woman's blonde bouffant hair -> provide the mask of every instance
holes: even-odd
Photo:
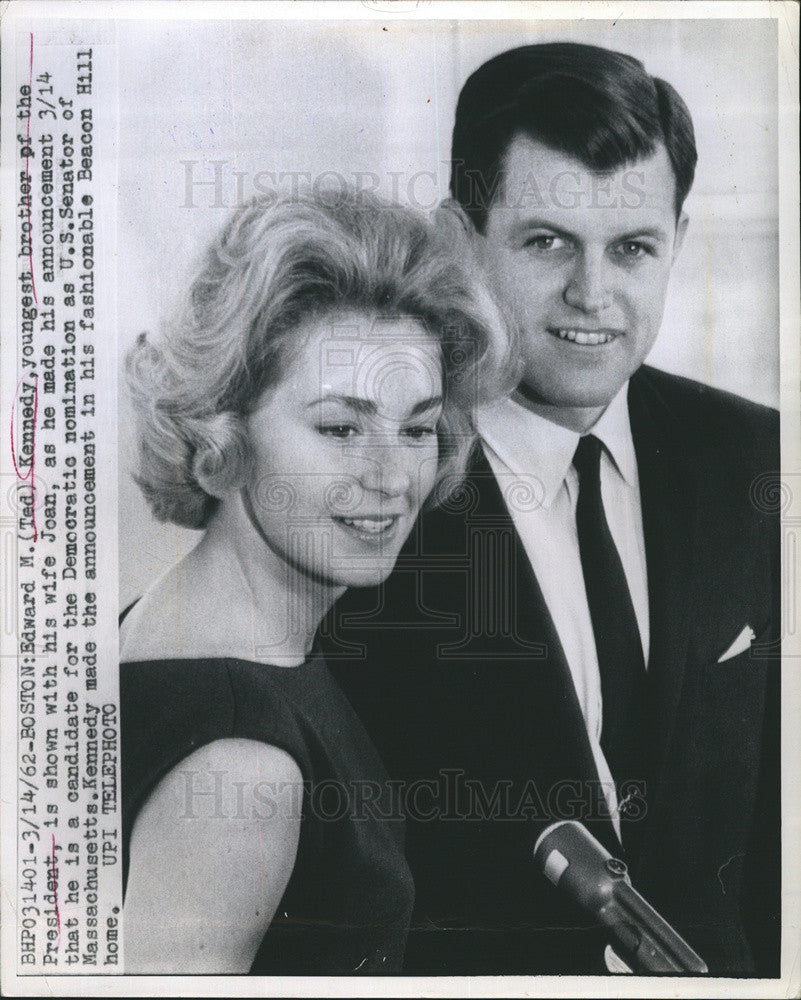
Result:
[[[341,190],[317,195],[256,198],[236,210],[206,252],[174,321],[166,325],[157,345],[142,333],[126,358],[126,373],[136,413],[139,442],[139,469],[136,479],[157,519],[192,528],[204,528],[218,502],[209,489],[222,490],[241,482],[248,462],[244,421],[266,391],[278,382],[299,343],[297,328],[309,318],[346,311],[387,318],[408,317],[418,320],[440,341],[446,402],[439,430],[439,467],[433,497],[441,499],[458,484],[474,439],[471,416],[476,405],[509,389],[515,378],[513,355],[494,304],[469,262],[469,244],[455,214],[440,212],[436,225],[414,210],[385,202],[363,191]]]

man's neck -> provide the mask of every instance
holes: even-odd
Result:
[[[522,406],[532,412],[553,423],[581,434],[585,433],[595,425],[606,409],[608,404],[598,407],[562,407],[549,404],[533,399],[527,391],[525,386],[521,385],[513,394],[513,399]]]

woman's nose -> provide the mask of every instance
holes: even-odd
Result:
[[[412,483],[413,473],[409,459],[398,446],[387,446],[382,448],[372,449],[370,454],[364,456],[359,478],[362,486],[366,490],[383,494],[387,496],[401,496],[408,492]]]

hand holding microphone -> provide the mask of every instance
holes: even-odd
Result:
[[[672,927],[654,910],[632,886],[624,863],[610,855],[582,824],[575,821],[560,821],[549,826],[539,837],[534,849],[534,859],[545,876],[608,932],[610,941],[637,973],[708,973],[708,968],[704,962]]]

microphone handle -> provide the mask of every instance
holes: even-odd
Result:
[[[599,913],[599,917],[633,966],[635,972],[660,973],[683,973],[708,974],[708,968],[700,957],[627,881],[621,880],[616,883],[612,897]]]

